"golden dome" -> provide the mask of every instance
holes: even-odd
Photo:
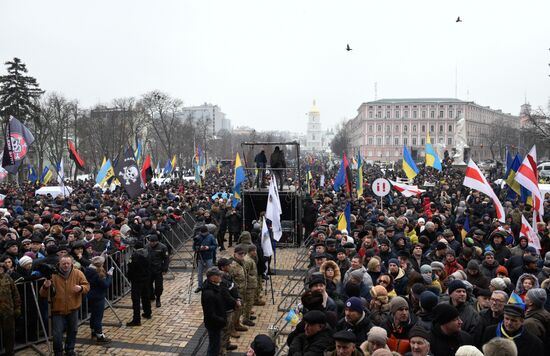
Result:
[[[312,113],[319,113],[319,110],[317,106],[316,107],[316,102],[317,101],[313,100],[313,104],[309,112]]]

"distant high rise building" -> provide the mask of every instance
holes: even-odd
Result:
[[[215,135],[223,129],[231,131],[231,121],[225,117],[225,113],[223,113],[218,105],[205,103],[199,106],[185,107],[180,111],[180,117],[184,120],[189,119],[194,120],[206,120],[208,124],[210,134]]]

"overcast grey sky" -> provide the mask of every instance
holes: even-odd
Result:
[[[298,0],[264,1],[207,0],[187,1],[120,0],[114,1],[16,1],[0,0],[0,60],[4,62],[16,56],[24,61],[43,89],[60,92],[86,106],[107,102],[116,97],[138,96],[156,88],[182,99],[187,106],[208,102],[218,104],[235,125],[246,125],[261,129],[283,129],[305,131],[308,109],[316,98],[324,127],[332,126],[343,118],[353,118],[360,103],[374,99],[374,82],[378,82],[378,98],[413,97],[455,97],[455,69],[458,68],[458,97],[517,114],[525,96],[533,106],[547,105],[550,94],[550,20],[550,0],[503,1],[389,0],[367,1],[302,1]],[[463,23],[454,23],[457,15],[463,19]],[[347,43],[354,49],[350,52],[344,51]]]

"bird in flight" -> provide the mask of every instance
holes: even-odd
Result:
[[[346,51],[351,51],[352,50],[350,46],[348,45],[350,44],[347,44],[346,49]]]
[[[461,18],[459,17],[461,16],[457,17],[456,22],[459,23],[457,22],[462,22]]]

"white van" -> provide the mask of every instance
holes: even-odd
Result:
[[[544,178],[550,178],[550,162],[543,162],[537,166],[539,177]]]

